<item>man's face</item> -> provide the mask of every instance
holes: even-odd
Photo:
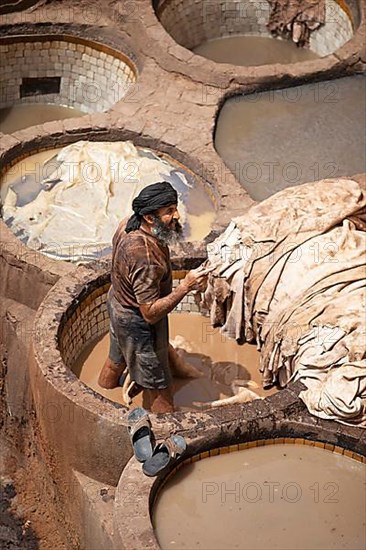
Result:
[[[174,244],[182,237],[183,228],[179,222],[180,216],[176,204],[174,204],[169,206],[160,208],[153,217],[154,222],[152,228],[152,233],[164,244]]]

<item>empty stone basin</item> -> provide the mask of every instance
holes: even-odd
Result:
[[[132,213],[131,206],[132,200],[143,186],[166,179],[175,187],[179,195],[179,202],[184,232],[183,239],[189,241],[200,241],[209,233],[216,215],[216,208],[212,199],[195,174],[172,158],[145,148],[135,148],[132,142],[79,142],[66,148],[44,151],[28,157],[10,167],[2,179],[0,193],[3,220],[21,241],[34,250],[38,250],[51,258],[75,261],[87,261],[97,259],[110,253],[112,237],[120,221]]]
[[[159,493],[152,512],[152,518],[156,536],[162,549],[175,548],[233,549],[237,548],[250,550],[289,549],[313,550],[334,548],[361,549],[365,547],[365,528],[366,506],[364,495],[366,468],[363,457],[352,453],[338,448],[334,451],[324,449],[324,444],[305,440],[285,440],[280,439],[246,443],[226,448],[209,451],[208,458],[193,457],[170,477]],[[236,448],[242,450],[231,452]]]
[[[285,188],[311,181],[342,176],[351,176],[365,171],[366,160],[365,133],[366,114],[364,107],[366,100],[366,79],[364,75],[354,76],[289,88],[233,97],[227,100],[219,113],[215,135],[215,147],[221,157],[254,200],[262,200]]]
[[[271,10],[269,2],[258,2],[254,0],[203,1],[191,0],[155,0],[154,5],[157,16],[164,27],[177,43],[205,57],[221,63],[231,63],[239,65],[261,65],[271,63],[287,63],[309,59],[319,56],[323,57],[335,51],[352,38],[354,31],[359,25],[360,17],[358,3],[351,0],[343,3],[332,0],[326,0],[325,11],[325,24],[311,34],[309,50],[300,51],[294,43],[282,42],[273,38],[267,27]]]

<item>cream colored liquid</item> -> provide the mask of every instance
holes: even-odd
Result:
[[[10,134],[23,129],[36,125],[42,124],[46,122],[83,116],[85,113],[79,110],[64,106],[48,104],[19,104],[11,107],[0,109],[0,133]]]
[[[153,511],[153,524],[162,549],[220,549],[277,550],[296,549],[301,550],[364,549],[366,542],[366,502],[365,495],[366,465],[344,456],[321,449],[304,445],[281,444],[259,447],[205,459],[183,467],[167,482],[159,496]]]
[[[294,42],[290,41],[257,36],[235,36],[212,39],[206,42],[194,49],[195,53],[219,63],[228,63],[243,66],[255,66],[278,63],[291,63],[319,58],[319,56],[310,50],[302,48],[298,48]]]
[[[254,346],[247,344],[239,347],[234,341],[225,339],[218,330],[211,327],[207,318],[198,314],[191,314],[177,313],[169,315],[170,325],[170,338],[174,339],[179,334],[191,345],[193,352],[186,355],[186,362],[193,365],[205,374],[204,378],[196,379],[174,379],[174,398],[175,406],[181,408],[194,408],[193,401],[206,402],[232,396],[231,383],[234,379],[253,380],[258,386],[254,390],[259,396],[268,396],[277,390],[262,390],[259,370],[259,354]],[[106,391],[97,384],[99,373],[108,354],[109,346],[109,338],[108,333],[96,343],[90,344],[79,358],[73,369],[76,375],[89,387],[113,401],[123,404],[121,387]],[[141,405],[141,395],[134,400],[134,406]]]

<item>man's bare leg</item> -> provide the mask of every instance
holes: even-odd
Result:
[[[169,364],[171,372],[174,377],[181,378],[199,378],[204,376],[202,372],[197,369],[192,365],[185,362],[183,358],[185,353],[184,350],[181,350],[182,353],[177,352],[177,351],[169,342],[168,350]]]
[[[146,391],[148,397],[149,407],[152,413],[169,413],[174,412],[174,401],[173,396],[172,389],[173,388],[169,387],[165,389],[159,390],[144,389],[144,395]]]
[[[99,386],[106,389],[112,389],[117,387],[119,382],[119,378],[126,368],[126,364],[118,364],[114,362],[108,357],[105,362],[103,367],[99,375],[98,382]]]

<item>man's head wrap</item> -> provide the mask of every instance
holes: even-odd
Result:
[[[169,206],[173,204],[177,204],[178,198],[177,193],[170,183],[164,181],[146,186],[132,202],[132,208],[134,213],[128,221],[125,229],[126,233],[139,229],[141,224],[143,215],[150,214],[154,212],[160,208]]]

